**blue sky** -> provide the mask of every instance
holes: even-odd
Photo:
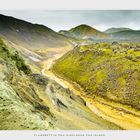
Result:
[[[0,10],[0,14],[2,14],[15,17],[21,19],[34,23],[42,24],[47,26],[56,31],[62,30],[66,30],[78,25],[83,24],[87,24],[93,27],[102,31],[108,29],[106,28],[115,27],[128,27],[133,29],[138,30],[140,29],[140,10],[95,10],[83,11],[85,10],[77,11],[71,11],[63,10],[65,11],[59,10],[60,11],[35,10],[30,10],[10,11],[11,10],[4,11]]]

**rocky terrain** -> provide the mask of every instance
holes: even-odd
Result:
[[[140,47],[138,43],[120,43],[115,42],[111,43],[98,43],[90,45],[77,46],[72,50],[56,61],[52,68],[53,72],[61,78],[76,86],[78,88],[80,84],[81,93],[79,93],[88,104],[91,109],[99,115],[115,123],[120,126],[123,126],[124,129],[139,129],[139,121],[140,111],[139,113],[140,105],[140,97],[139,90],[140,84],[139,86],[140,81],[139,76],[140,73],[139,68],[139,63]],[[97,108],[102,112],[104,112],[104,114],[97,113]],[[137,119],[137,126],[130,126],[135,124]],[[128,123],[130,118],[130,124]],[[116,110],[115,112],[112,110]]]
[[[37,77],[34,75],[32,75],[32,72],[30,68],[23,59],[17,51],[5,45],[5,44],[1,39],[0,41],[0,107],[1,112],[0,115],[0,123],[1,121],[0,129],[4,130],[11,129],[18,129],[16,130],[23,129],[50,129],[54,127],[49,124],[50,120],[51,122],[51,117],[52,115],[48,107],[39,96],[38,94],[43,94],[44,89],[43,84],[45,84],[45,81],[33,80]]]
[[[71,90],[63,87],[59,83],[49,77],[41,75],[39,66],[35,65],[37,62],[30,64],[33,60],[29,58],[28,60],[25,56],[19,52],[13,47],[7,45],[6,41],[0,40],[0,100],[0,123],[1,121],[0,130],[32,130],[69,129],[120,129],[120,127],[101,118],[97,116],[86,106],[86,102],[79,96],[75,95]],[[80,118],[80,122],[76,124],[79,120]],[[48,59],[45,60],[48,61]]]
[[[139,97],[139,79],[138,75],[140,74],[139,67],[139,62],[140,48],[139,44],[130,44],[125,43],[120,44],[116,42],[115,42],[111,44],[105,43],[95,44],[91,45],[75,47],[72,51],[67,53],[54,64],[54,70],[60,74],[81,85],[85,90],[87,94],[92,96],[97,95],[101,96],[108,99],[113,100],[117,102],[121,102],[125,104],[127,104],[139,109],[140,108]]]
[[[94,28],[84,24],[75,27],[67,31],[63,30],[58,33],[45,26],[34,24],[11,17],[0,15],[0,124],[0,130],[120,130],[136,130],[140,129],[140,77],[139,79],[140,72],[139,68],[140,64],[140,45],[137,41],[139,38],[139,31],[132,30],[127,28],[111,28],[104,32],[99,31]]]

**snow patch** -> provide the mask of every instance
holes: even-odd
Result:
[[[30,56],[29,57],[30,59],[36,62],[40,62],[41,60],[37,58]]]

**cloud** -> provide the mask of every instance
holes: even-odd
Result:
[[[111,27],[127,27],[135,29],[140,29],[140,10],[98,10],[74,11],[56,11],[38,10],[34,11],[26,10],[27,11],[24,10],[20,11],[0,11],[1,14],[3,14],[16,17],[17,18],[21,19],[34,23],[43,24],[57,31],[60,30],[65,29],[69,29],[80,24],[87,24],[96,28],[100,30],[104,30]]]

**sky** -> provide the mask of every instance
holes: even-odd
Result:
[[[5,11],[0,10],[0,14],[3,14],[8,16],[12,16],[16,18],[24,20],[29,22],[38,24],[42,24],[56,31],[63,30],[67,30],[81,24],[86,24],[91,26],[101,31],[103,31],[109,28],[114,27],[126,27],[131,28],[135,30],[140,30],[140,10],[88,10],[76,10],[78,11],[70,10],[63,10],[65,11],[60,10],[54,11],[56,10],[48,10],[50,11],[44,10],[21,10],[17,11],[3,10]]]

